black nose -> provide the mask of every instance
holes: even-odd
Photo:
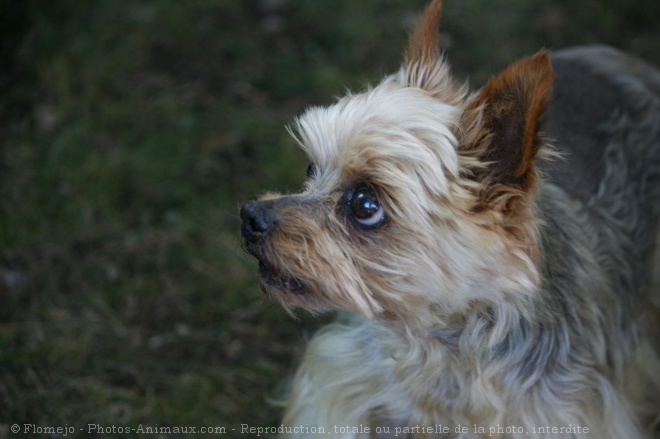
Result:
[[[272,204],[267,201],[252,201],[247,203],[241,208],[240,215],[242,222],[242,231],[244,238],[250,241],[254,241],[264,237],[273,230],[276,225],[276,219],[272,208]]]

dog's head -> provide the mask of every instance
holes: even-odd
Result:
[[[504,300],[529,297],[539,280],[535,267],[536,227],[533,203],[537,176],[533,161],[541,149],[537,122],[548,100],[553,79],[548,54],[542,53],[516,63],[473,94],[453,80],[438,50],[437,30],[442,2],[436,0],[430,5],[412,35],[402,69],[365,92],[348,95],[330,107],[309,109],[296,121],[294,136],[311,161],[303,191],[294,195],[265,194],[260,200],[246,203],[241,210],[244,248],[259,259],[261,283],[266,293],[280,301],[286,309],[301,307],[314,312],[343,308],[374,317],[420,323],[428,313],[448,315],[462,311],[476,301]]]

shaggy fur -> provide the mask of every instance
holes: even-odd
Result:
[[[303,192],[292,195],[269,194],[242,207],[244,248],[259,259],[262,289],[289,310],[299,307],[315,313],[341,309],[340,318],[314,336],[292,383],[281,432],[286,437],[374,438],[378,437],[509,438],[652,438],[660,413],[660,363],[655,345],[658,323],[651,299],[651,263],[660,205],[660,73],[642,62],[608,47],[589,47],[536,55],[513,64],[474,94],[454,80],[438,51],[437,30],[442,2],[434,0],[413,34],[402,68],[376,86],[361,93],[346,96],[330,107],[309,109],[297,121],[292,132],[312,163]]]

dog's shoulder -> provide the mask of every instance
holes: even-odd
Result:
[[[556,150],[564,156],[564,161],[541,164],[541,168],[547,177],[581,200],[586,201],[595,193],[604,175],[603,155],[608,142],[603,127],[619,114],[626,113],[639,104],[640,99],[657,99],[660,94],[660,72],[637,58],[609,46],[595,45],[558,50],[551,55],[555,78],[553,96],[544,116],[544,129]]]

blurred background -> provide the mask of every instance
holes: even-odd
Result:
[[[308,104],[327,104],[347,89],[359,90],[397,68],[407,32],[419,16],[427,0],[118,0],[114,1],[38,0],[0,0],[0,438],[12,437],[11,424],[84,427],[90,423],[105,426],[226,426],[230,438],[241,424],[278,425],[281,409],[270,403],[302,352],[304,341],[325,318],[317,319],[301,314],[296,321],[259,292],[256,265],[240,248],[238,206],[266,190],[295,191],[304,179],[307,162],[283,129]],[[653,0],[446,0],[440,41],[458,77],[477,87],[511,61],[539,50],[588,43],[607,43],[632,52],[660,65],[660,2]],[[144,437],[137,433],[113,437]],[[42,434],[24,437],[62,437]]]

